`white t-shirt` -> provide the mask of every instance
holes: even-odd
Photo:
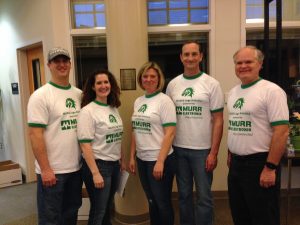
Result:
[[[280,87],[273,83],[266,80],[260,79],[248,85],[237,85],[229,92],[228,99],[228,104],[227,104],[229,116],[228,129],[228,147],[231,152],[240,155],[247,155],[262,152],[268,152],[270,146],[272,135],[273,135],[272,126],[283,124],[288,124],[289,118],[289,114],[286,95],[284,91]]]
[[[177,120],[176,136],[173,145],[179,147],[198,150],[205,149],[209,149],[211,146],[212,124],[212,113],[223,111],[224,103],[224,97],[219,82],[212,77],[202,72],[192,77],[187,77],[182,74],[173,79],[168,85],[166,94],[169,95],[175,104],[176,108]]]
[[[147,161],[156,161],[159,154],[164,136],[164,127],[171,126],[176,126],[176,115],[174,103],[172,101],[168,96],[160,92],[151,95],[143,96],[138,97],[134,104],[134,111],[132,117],[132,126],[135,137],[136,145],[137,157],[142,160]],[[169,153],[170,155],[173,151],[171,146]]]
[[[122,120],[118,112],[117,108],[101,103],[97,101],[94,101],[83,107],[78,117],[78,129],[77,133],[78,139],[80,143],[91,143],[95,159],[101,159],[107,161],[118,161],[121,157],[121,143],[123,132],[123,125]]]
[[[62,87],[51,82],[49,82],[34,92],[29,99],[28,108],[28,125],[31,127],[40,127],[45,128],[44,133],[44,137],[48,159],[51,167],[55,174],[68,173],[80,170],[80,160],[81,156],[76,134],[77,124],[77,117],[80,110],[81,92],[82,91],[72,86],[67,87]],[[36,173],[40,174],[40,168],[37,161],[35,163],[36,169]]]

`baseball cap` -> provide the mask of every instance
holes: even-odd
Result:
[[[48,56],[48,62],[49,62],[55,58],[55,57],[60,56],[64,56],[69,59],[71,58],[69,52],[67,50],[60,47],[54,47],[56,48],[52,48],[50,51],[49,49]]]

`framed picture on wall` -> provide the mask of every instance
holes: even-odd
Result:
[[[136,69],[130,68],[128,69],[120,69],[120,78],[121,90],[136,90]]]

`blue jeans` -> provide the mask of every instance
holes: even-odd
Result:
[[[86,186],[89,197],[90,203],[90,209],[89,216],[88,225],[111,225],[111,218],[110,213],[114,197],[118,184],[118,180],[120,169],[119,161],[106,161],[98,159],[96,162],[98,168],[104,180],[104,187],[100,189],[95,187],[93,180],[93,176],[90,171],[90,170],[85,161],[84,160],[82,169],[83,175],[83,179]]]
[[[163,177],[161,180],[156,180],[153,176],[153,169],[156,161],[144,161],[137,158],[137,163],[139,174],[140,180],[148,201],[149,208],[150,220],[151,225],[174,225],[174,214],[171,200],[172,190],[172,186],[176,168],[176,163],[175,154],[171,154],[165,159]]]
[[[229,201],[234,224],[237,225],[280,225],[280,168],[276,171],[276,179],[275,186],[264,188],[260,186],[260,175],[264,167],[268,154],[269,153],[260,153],[256,154],[243,156],[232,155],[228,178],[228,185]]]
[[[213,202],[211,190],[211,186],[213,177],[213,172],[207,172],[205,168],[207,155],[208,157],[209,150],[194,150],[173,146],[177,157],[177,172],[176,177],[178,189],[179,197],[180,221],[181,225],[213,225]],[[194,206],[193,195],[193,184],[195,181],[196,197],[195,205]]]
[[[82,198],[81,194],[82,190],[82,184],[81,171],[76,172],[63,174],[56,174],[57,181],[56,185],[50,187],[46,187],[42,185],[41,175],[37,173],[37,195],[38,217],[38,225],[77,225],[77,214],[82,202]]]

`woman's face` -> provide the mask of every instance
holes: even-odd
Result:
[[[147,94],[151,94],[155,92],[156,91],[158,86],[159,78],[157,71],[152,68],[150,68],[142,75],[141,79],[143,88],[144,88]]]
[[[105,74],[97,74],[95,78],[95,82],[93,88],[96,94],[96,100],[98,100],[105,103],[107,102],[107,98],[110,93],[111,89],[111,85],[109,81],[108,76]]]

